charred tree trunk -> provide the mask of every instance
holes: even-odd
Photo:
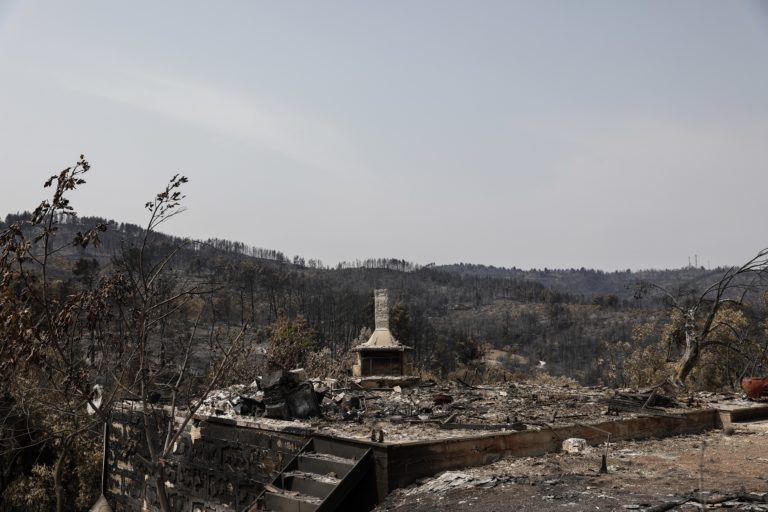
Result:
[[[695,322],[695,309],[690,309],[685,312],[685,350],[683,354],[676,365],[673,383],[678,387],[682,388],[687,378],[698,362],[700,355],[700,341]]]
[[[158,468],[157,476],[155,478],[155,484],[157,491],[157,495],[160,507],[163,512],[172,512],[170,507],[170,503],[168,497],[166,489],[166,481],[162,464]]]
[[[54,468],[53,476],[56,501],[56,512],[64,512],[64,502],[65,498],[64,493],[64,485],[63,481],[64,475],[64,466],[68,453],[70,438],[68,437],[62,441],[62,445]]]

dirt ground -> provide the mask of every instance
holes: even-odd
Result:
[[[717,430],[704,434],[653,440],[614,443],[607,447],[608,473],[599,473],[604,447],[589,447],[585,453],[576,454],[555,453],[540,457],[503,459],[491,465],[442,474],[394,492],[375,510],[424,512],[438,510],[449,512],[470,510],[487,511],[580,511],[643,510],[692,495],[705,502],[716,501],[719,496],[735,494],[741,491],[762,494],[768,492],[768,422],[736,424],[732,435]],[[716,505],[706,505],[707,509],[728,508],[732,510],[768,510],[768,502],[731,499]],[[690,501],[671,510],[701,510],[704,506]]]

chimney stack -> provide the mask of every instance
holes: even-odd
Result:
[[[387,289],[377,289],[374,291],[375,313],[375,330],[389,330],[389,317],[388,294]]]

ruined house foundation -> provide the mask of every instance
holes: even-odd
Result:
[[[200,415],[190,424],[177,444],[167,471],[167,487],[173,510],[183,512],[220,512],[255,510],[260,497],[264,507],[265,494],[271,510],[364,510],[372,508],[392,490],[409,485],[418,479],[446,471],[487,464],[508,456],[535,456],[560,450],[563,439],[581,438],[593,446],[612,441],[673,436],[727,427],[732,423],[768,417],[768,405],[738,401],[666,414],[654,413],[585,423],[573,422],[514,431],[502,430],[479,431],[451,430],[451,437],[435,439],[427,433],[390,441],[363,439],[354,434],[334,435],[333,429],[307,423],[239,417],[234,418]],[[129,407],[125,407],[114,416],[108,447],[108,497],[115,511],[159,510],[150,479],[124,455],[140,429],[139,415]],[[319,459],[321,465],[315,474],[318,478],[310,478]],[[354,469],[354,483],[345,482]]]

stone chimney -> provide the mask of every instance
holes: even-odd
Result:
[[[375,330],[389,330],[389,316],[388,293],[388,289],[374,289],[375,317]]]
[[[395,378],[403,385],[409,379],[418,381],[418,377],[410,376],[413,369],[413,363],[411,355],[413,348],[402,345],[397,341],[389,330],[389,295],[385,289],[373,290],[373,300],[374,308],[373,317],[376,327],[367,342],[352,349],[355,354],[355,363],[352,367],[352,376],[361,377],[363,382],[371,383],[379,387],[393,385],[391,379]],[[378,381],[382,379],[390,379],[384,384]]]
[[[368,341],[362,346],[371,347],[398,347],[399,343],[393,337],[389,329],[389,317],[388,294],[388,290],[384,289],[376,289],[374,292],[374,301],[375,309],[374,313],[375,329]]]
[[[410,353],[413,349],[399,343],[392,335],[389,329],[389,316],[388,291],[384,289],[375,289],[374,294],[374,301],[375,309],[374,313],[375,329],[368,341],[352,349],[356,354],[356,362],[352,368],[353,376],[367,378],[382,377],[400,377],[409,375],[412,370],[412,366]],[[374,378],[371,382],[378,382]]]

